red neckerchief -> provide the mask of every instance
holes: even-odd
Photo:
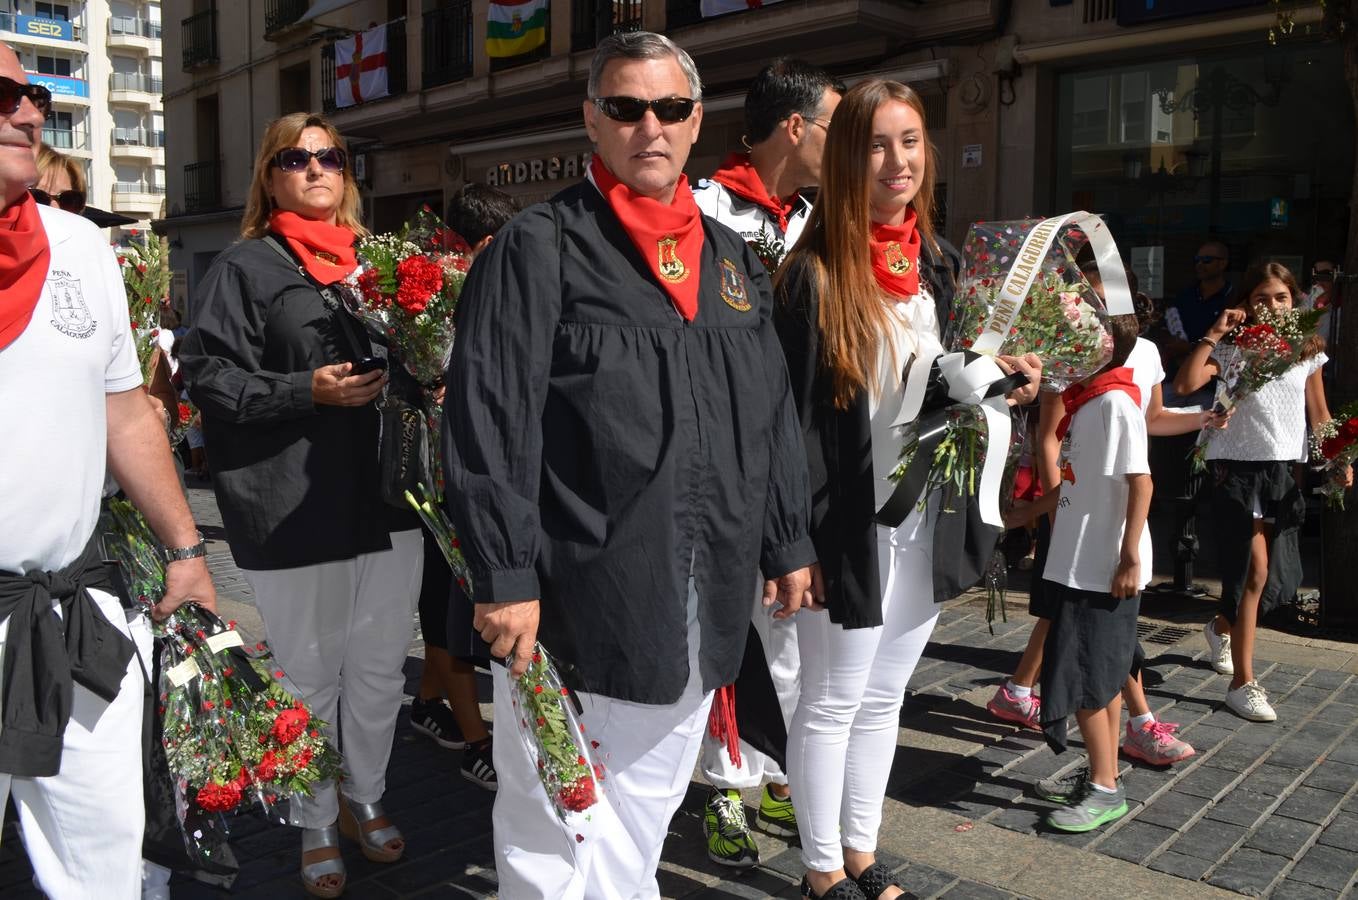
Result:
[[[1139,389],[1132,380],[1133,372],[1132,368],[1124,366],[1105,371],[1085,382],[1074,384],[1064,390],[1061,395],[1065,410],[1065,414],[1058,425],[1056,435],[1058,440],[1062,440],[1069,429],[1075,413],[1086,403],[1105,393],[1116,390],[1121,390],[1128,394],[1139,407],[1141,398]]]
[[[26,329],[32,317],[48,274],[51,256],[49,242],[34,198],[26,190],[23,199],[0,212],[0,349],[7,347]]]
[[[711,175],[711,180],[724,186],[734,194],[758,206],[769,214],[777,223],[780,234],[785,235],[788,229],[788,218],[795,205],[791,202],[785,203],[780,199],[769,194],[757,171],[750,161],[747,153],[731,153],[718,170]]]
[[[663,289],[668,293],[676,309],[685,320],[692,321],[698,313],[699,271],[704,236],[701,213],[694,200],[686,176],[681,175],[671,204],[665,204],[640,194],[618,181],[603,163],[600,156],[594,155],[589,170],[594,182]]]
[[[357,267],[357,257],[353,246],[356,236],[352,229],[307,218],[292,212],[277,210],[270,215],[269,229],[282,236],[292,250],[301,260],[307,272],[321,285],[329,285],[341,280]]]
[[[908,298],[917,295],[920,289],[918,266],[921,246],[921,235],[916,227],[917,217],[915,210],[911,207],[901,225],[873,224],[870,245],[873,272],[880,287],[889,295]]]

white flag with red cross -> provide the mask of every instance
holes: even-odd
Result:
[[[347,107],[389,95],[386,44],[386,25],[381,25],[335,44],[336,81],[335,86],[335,101],[337,107]]]

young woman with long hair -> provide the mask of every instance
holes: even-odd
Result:
[[[1306,424],[1314,427],[1331,419],[1320,371],[1327,358],[1321,336],[1309,337],[1295,366],[1238,402],[1228,427],[1214,437],[1205,449],[1213,484],[1213,508],[1222,582],[1220,613],[1203,630],[1214,670],[1232,676],[1225,703],[1235,713],[1251,721],[1272,722],[1277,717],[1253,671],[1253,652],[1257,619],[1294,595],[1302,579],[1297,537],[1306,510],[1298,464],[1307,460]],[[1175,390],[1182,395],[1198,390],[1231,364],[1236,350],[1232,336],[1238,327],[1256,322],[1260,311],[1290,310],[1301,296],[1297,282],[1286,266],[1271,262],[1251,267],[1239,284],[1240,303],[1223,311],[1183,364],[1175,379]]]
[[[894,754],[903,692],[936,621],[932,568],[933,503],[895,528],[876,525],[872,517],[893,492],[888,476],[897,463],[904,436],[892,425],[903,400],[902,371],[912,354],[924,359],[943,351],[942,323],[948,323],[960,263],[956,251],[937,237],[932,219],[936,163],[919,95],[896,81],[869,80],[846,92],[827,134],[819,197],[806,229],[776,279],[775,317],[805,435],[813,499],[813,537],[820,562],[812,590],[829,615],[803,614],[796,619],[802,654],[801,692],[788,739],[788,767],[807,872],[803,895],[838,900],[900,896],[887,866],[876,863],[875,850],[887,780]],[[1009,360],[1030,375],[1030,385],[1018,392],[1026,402],[1036,394],[1037,359]]]

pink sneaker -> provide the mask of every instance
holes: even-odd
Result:
[[[1164,766],[1185,760],[1195,755],[1195,749],[1185,741],[1176,738],[1172,735],[1178,728],[1177,724],[1157,721],[1153,720],[1144,724],[1139,730],[1134,730],[1131,721],[1127,723],[1126,737],[1122,745],[1122,752],[1128,756],[1142,761],[1151,765]]]
[[[1024,698],[1019,698],[1009,691],[1005,682],[999,686],[995,694],[987,704],[987,710],[997,718],[1034,730],[1041,730],[1040,721],[1041,700],[1037,695],[1031,694]]]

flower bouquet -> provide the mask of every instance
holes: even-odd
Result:
[[[168,244],[165,239],[143,235],[142,240],[119,249],[119,260],[127,297],[130,322],[144,381],[149,384],[151,359],[156,348],[159,335],[159,307],[162,299],[168,295],[170,277]]]
[[[1332,419],[1316,427],[1310,439],[1312,463],[1322,474],[1324,481],[1320,489],[1328,506],[1343,509],[1346,490],[1345,486],[1347,471],[1358,457],[1358,401],[1354,401],[1339,410]]]

